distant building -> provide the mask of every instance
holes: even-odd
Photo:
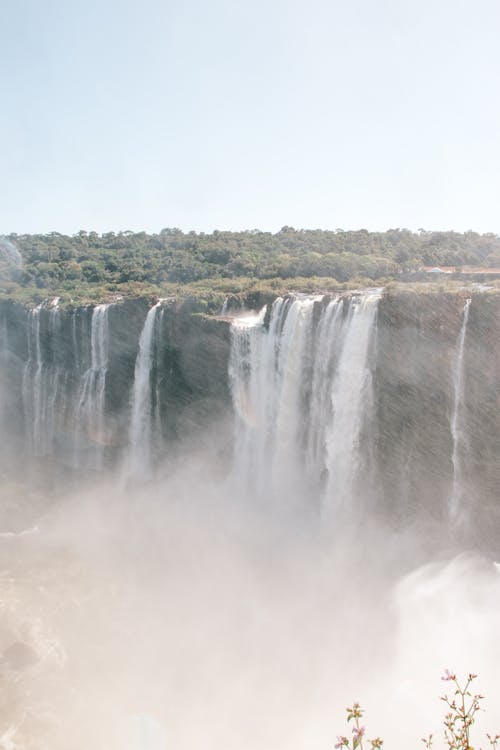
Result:
[[[434,267],[423,267],[422,270],[428,273],[437,274],[452,273],[456,270],[455,269],[451,270],[447,267],[448,268]]]
[[[488,277],[489,279],[500,278],[500,268],[492,268],[477,266],[464,265],[455,267],[447,266],[423,266],[418,270],[422,273],[435,275],[450,274],[460,274],[461,278],[474,278],[479,280],[483,277]]]

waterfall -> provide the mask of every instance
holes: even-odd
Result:
[[[64,374],[58,360],[57,348],[61,327],[61,318],[58,304],[59,300],[57,299],[52,302],[48,315],[48,339],[50,358],[50,363],[46,368],[45,372],[43,396],[45,425],[42,431],[47,453],[53,454],[55,437],[58,432],[58,424],[64,414]]]
[[[453,363],[452,370],[453,394],[453,407],[450,420],[450,427],[453,443],[452,459],[453,469],[453,482],[449,505],[450,516],[453,521],[457,520],[461,509],[463,489],[463,456],[466,446],[465,421],[465,349],[467,326],[471,300],[467,298],[463,311],[463,319],[456,346],[456,352]]]
[[[74,366],[75,372],[79,372],[80,368],[79,346],[78,327],[77,329],[78,319],[77,310],[74,310],[71,316],[71,339],[72,343],[73,355]]]
[[[149,478],[152,474],[153,405],[152,400],[153,393],[152,384],[152,370],[154,362],[154,342],[155,326],[158,311],[162,309],[159,301],[148,313],[140,336],[138,352],[135,365],[130,427],[129,432],[129,448],[126,469],[127,476],[138,478]],[[158,392],[156,393],[155,423],[158,417]]]
[[[279,496],[311,488],[323,496],[323,507],[327,513],[349,500],[354,490],[357,477],[363,465],[363,431],[372,398],[369,362],[369,352],[380,294],[376,292],[335,299],[326,304],[322,297],[297,296],[277,299],[272,305],[266,326],[266,307],[258,314],[235,318],[232,324],[229,374],[235,417],[234,476],[257,493]]]
[[[371,388],[371,373],[368,363],[369,346],[372,338],[378,301],[381,296],[377,293],[371,293],[351,301],[347,315],[343,323],[341,349],[331,388],[332,417],[326,429],[326,468],[328,475],[326,491],[327,501],[326,513],[330,514],[340,507],[351,503],[363,462],[363,453],[361,443],[364,424],[370,416],[369,411],[373,400]]]
[[[108,328],[108,313],[110,305],[106,304],[100,304],[93,309],[91,321],[90,352],[90,366],[82,375],[75,411],[75,426],[74,457],[76,466],[86,466],[98,469],[102,468],[104,459],[104,446],[106,442],[105,409],[105,398],[106,376],[108,364],[109,337]]]
[[[308,473],[311,477],[321,477],[321,472],[325,478],[326,442],[326,432],[332,418],[332,410],[331,385],[335,363],[337,362],[342,340],[343,314],[345,310],[344,299],[336,298],[329,302],[326,309],[321,316],[317,327],[313,355],[314,359],[306,449],[306,458]]]
[[[265,454],[265,444],[267,427],[265,402],[273,388],[263,389],[259,398],[261,382],[265,372],[269,369],[270,356],[263,358],[263,351],[266,340],[264,325],[264,317],[267,311],[265,306],[259,314],[253,314],[235,319],[231,326],[231,344],[229,364],[229,378],[235,417],[235,438],[233,468],[233,474],[243,483],[258,489],[265,481],[263,465]]]
[[[37,455],[39,447],[38,437],[40,420],[41,388],[41,373],[43,364],[41,355],[40,322],[42,306],[41,304],[29,312],[27,335],[28,351],[28,358],[24,370],[22,391],[24,416],[27,442],[31,453]]]
[[[299,446],[301,426],[301,404],[302,372],[305,366],[305,344],[311,331],[314,298],[278,298],[272,305],[268,331],[264,324],[266,307],[258,315],[236,318],[232,325],[232,343],[229,368],[229,374],[236,421],[234,473],[248,486],[260,493],[285,491],[300,479]]]
[[[161,395],[161,391],[162,377],[161,373],[162,369],[160,359],[161,349],[158,345],[155,350],[155,364],[154,411],[154,424],[152,433],[153,439],[157,445],[161,443],[163,435],[162,426]],[[163,329],[163,320],[165,309],[162,305],[158,317],[157,328],[160,333]],[[160,300],[159,303],[161,303],[165,300]]]
[[[58,300],[54,300],[48,311],[42,304],[30,311],[28,322],[28,358],[24,370],[22,388],[23,407],[28,445],[32,454],[39,457],[51,455],[53,452],[58,422],[61,418],[62,410],[61,400],[63,376],[57,355],[57,343],[61,322]],[[44,313],[47,337],[44,346],[42,329]]]

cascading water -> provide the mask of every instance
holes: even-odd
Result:
[[[342,339],[341,335],[343,322],[344,302],[341,298],[335,298],[329,302],[318,322],[316,333],[314,351],[314,366],[312,380],[311,395],[306,447],[306,456],[308,475],[320,477],[322,471],[325,466],[326,452],[326,436],[325,431],[331,418],[332,411],[331,385],[333,374],[333,368],[338,359]]]
[[[464,307],[462,324],[457,341],[456,350],[452,371],[453,391],[453,407],[450,420],[450,429],[453,441],[452,463],[453,467],[453,482],[449,505],[449,512],[452,522],[458,521],[461,510],[463,489],[463,458],[466,447],[465,418],[465,350],[467,327],[471,302],[468,298]]]
[[[32,453],[37,455],[38,447],[38,426],[40,422],[41,386],[41,378],[42,364],[40,334],[40,321],[42,304],[30,311],[27,330],[28,356],[23,375],[23,407],[27,441]]]
[[[58,362],[56,348],[61,321],[58,300],[55,299],[48,310],[41,304],[30,312],[28,328],[28,360],[24,368],[23,381],[23,402],[27,440],[33,455],[40,457],[53,454],[56,426],[63,412],[62,395],[63,390],[61,387],[64,377]],[[46,313],[47,341],[45,348],[42,343],[42,321]]]
[[[221,308],[220,312],[220,316],[224,316],[228,314],[229,308],[229,297],[226,297]]]
[[[265,325],[265,308],[260,314],[236,319],[232,326],[232,344],[229,372],[233,401],[236,415],[234,473],[244,484],[259,493],[283,494],[301,485],[316,488],[317,493],[323,492],[323,509],[326,514],[349,500],[354,490],[358,472],[363,464],[362,434],[371,401],[371,381],[368,357],[380,294],[376,292],[333,300],[325,305],[321,297],[278,298],[271,307],[268,330]],[[319,320],[314,314],[319,307]]]
[[[232,324],[229,374],[236,424],[232,478],[264,499],[271,495],[286,502],[300,496],[321,505],[323,517],[337,517],[341,508],[370,501],[369,488],[374,486],[387,507],[398,506],[401,518],[445,506],[450,519],[463,513],[466,486],[487,499],[495,480],[493,462],[485,459],[488,441],[474,425],[478,424],[495,437],[493,370],[488,372],[464,351],[475,345],[468,332],[469,302],[465,307],[458,328],[427,328],[424,337],[414,321],[408,333],[395,325],[389,296],[377,316],[379,293],[367,291],[330,297],[299,295],[278,298],[266,310],[244,317],[231,306]],[[210,380],[199,378],[199,361],[178,339],[171,350],[188,352],[187,356],[170,358],[169,336],[177,336],[180,329],[165,330],[165,345],[159,339],[164,303],[150,310],[140,335],[135,322],[130,335],[114,341],[108,370],[108,305],[64,311],[55,301],[44,303],[27,314],[26,340],[18,336],[16,326],[26,319],[24,310],[16,320],[9,306],[2,307],[4,348],[10,359],[3,369],[4,408],[21,449],[26,445],[29,453],[84,471],[118,463],[126,476],[151,476],[163,449],[163,440],[182,433],[184,423],[177,416],[186,399],[198,397]],[[224,368],[226,320],[213,323],[219,364]],[[223,375],[217,371],[217,399],[225,404]],[[468,385],[467,410],[476,423],[465,424],[465,381]],[[450,321],[456,313],[456,304],[447,302]],[[376,393],[372,394],[372,372],[376,369]],[[406,504],[400,488],[409,487]],[[16,404],[21,398],[21,381],[24,412]],[[120,315],[112,321],[120,331]],[[448,478],[453,467],[453,485]]]
[[[109,355],[109,329],[108,314],[110,306],[105,304],[66,313],[65,325],[57,300],[49,304],[45,302],[28,313],[27,337],[28,357],[23,370],[22,395],[26,442],[30,454],[40,457],[57,455],[60,460],[76,469],[103,469],[110,426],[106,422],[106,384]],[[151,312],[141,336],[129,430],[130,449],[127,455],[134,475],[148,474],[152,463],[153,435],[161,435],[159,386],[160,378],[156,376],[154,392],[148,384],[152,366],[155,321],[161,321],[163,311],[159,302]],[[146,413],[146,402],[152,402],[154,407],[152,412]]]
[[[159,345],[155,348],[154,357],[155,376],[154,391],[154,419],[152,431],[153,440],[160,445],[163,437],[162,422],[161,399],[161,386],[162,382],[161,365],[161,348]],[[161,305],[157,314],[157,330],[161,332],[163,329],[163,321],[165,308]],[[160,303],[164,302],[160,299]]]
[[[153,416],[152,393],[152,371],[154,360],[154,345],[155,325],[158,317],[158,313],[162,313],[160,301],[148,313],[141,334],[139,342],[139,349],[135,365],[130,427],[129,432],[129,448],[125,471],[128,476],[135,478],[148,478],[152,475],[153,467],[152,455],[153,427],[153,417],[158,417],[157,410]]]
[[[110,305],[104,304],[96,306],[93,310],[91,321],[90,356],[90,367],[83,373],[76,405],[75,418],[74,462],[77,467],[84,466],[97,469],[102,468],[104,460],[104,447],[106,443],[105,408],[105,393],[109,346],[108,313]]]
[[[328,474],[326,493],[326,511],[329,515],[341,506],[350,504],[359,478],[364,458],[361,442],[363,430],[371,416],[372,395],[371,388],[372,379],[368,361],[369,347],[373,337],[377,306],[381,294],[373,293],[352,300],[342,326],[342,335],[341,349],[331,388],[332,419],[326,429],[326,467]],[[364,491],[368,489],[366,481]]]
[[[313,331],[313,318],[314,302],[321,298],[307,298],[292,301],[288,304],[276,304],[276,326],[270,326],[270,334],[275,343],[276,369],[274,384],[274,392],[270,394],[269,403],[273,406],[268,412],[268,431],[271,441],[271,449],[268,455],[272,463],[272,479],[274,491],[294,488],[296,482],[301,482],[302,465],[302,441],[304,425],[304,403],[308,396],[307,387],[311,361],[309,347]],[[272,362],[267,361],[267,368],[272,367]]]
[[[238,318],[233,322],[229,373],[236,418],[236,433],[233,471],[239,480],[259,493],[284,490],[284,485],[292,484],[300,478],[299,452],[301,386],[305,349],[304,345],[311,330],[314,299],[278,298],[272,305],[268,331],[264,324],[265,308],[257,315]]]

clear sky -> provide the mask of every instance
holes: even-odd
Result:
[[[0,0],[1,151],[0,233],[122,229],[157,231],[164,227],[201,230],[258,228],[275,231],[285,224],[300,228],[386,229],[392,227],[500,231],[500,0],[137,0]]]

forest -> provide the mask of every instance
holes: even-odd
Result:
[[[286,226],[274,234],[257,230],[234,232],[217,230],[209,234],[183,231],[168,227],[157,234],[127,231],[102,233],[81,231],[71,236],[53,232],[46,234],[10,234],[0,239],[0,274],[2,294],[37,301],[51,294],[83,300],[118,293],[127,295],[175,291],[179,286],[192,285],[199,289],[218,291],[237,291],[246,286],[261,285],[279,289],[286,279],[305,286],[386,283],[391,280],[417,280],[422,266],[440,265],[455,266],[459,272],[462,265],[500,267],[500,237],[492,233],[411,231],[406,229],[393,229],[383,232],[332,230],[303,230]]]

